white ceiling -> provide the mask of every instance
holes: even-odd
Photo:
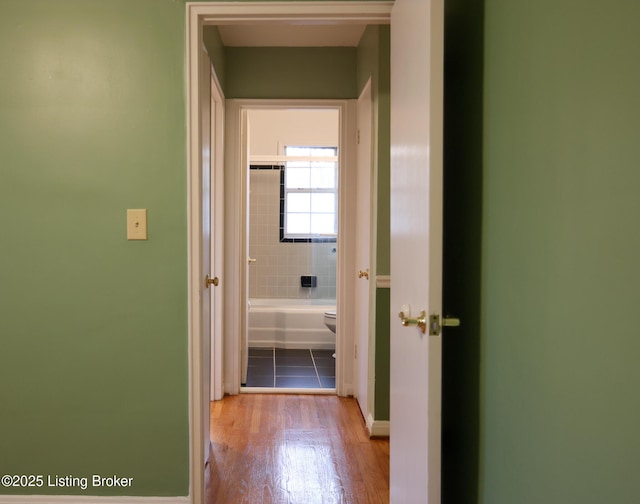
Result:
[[[218,25],[223,44],[230,47],[356,47],[366,27],[366,24],[303,25],[281,24],[262,24],[258,25]]]

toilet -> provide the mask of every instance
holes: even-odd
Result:
[[[324,312],[324,323],[329,330],[335,334],[336,332],[336,310],[329,310]],[[335,353],[332,355],[335,360],[336,355]]]
[[[329,328],[335,335],[336,331],[336,310],[329,310],[324,312],[324,323],[328,329]]]

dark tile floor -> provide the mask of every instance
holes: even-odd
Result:
[[[249,348],[248,366],[246,387],[306,388],[335,388],[335,360],[332,356],[335,350],[264,348]]]

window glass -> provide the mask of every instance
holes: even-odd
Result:
[[[307,213],[311,212],[311,198],[312,194],[307,192],[296,192],[292,193],[287,193],[287,213]]]
[[[335,241],[337,234],[337,198],[338,168],[337,147],[328,147],[286,146],[285,156],[292,159],[285,161],[281,178],[281,241],[315,241],[324,240]]]

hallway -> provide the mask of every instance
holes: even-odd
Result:
[[[241,394],[211,403],[211,451],[207,474],[207,503],[317,503],[387,503],[389,499],[389,439],[369,439],[356,400],[329,395],[291,395]]]

